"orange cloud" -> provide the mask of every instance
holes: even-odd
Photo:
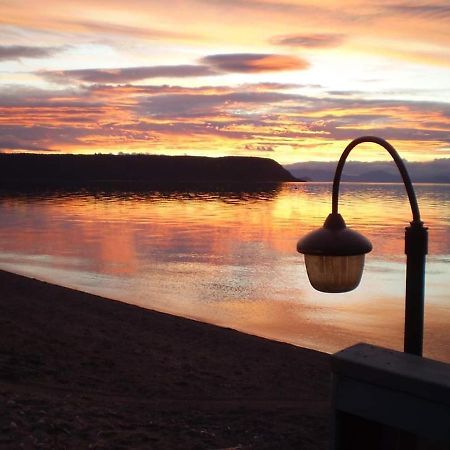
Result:
[[[394,141],[403,141],[407,159],[424,159],[424,148],[432,149],[428,157],[448,155],[450,120],[446,103],[368,100],[353,97],[331,96],[317,98],[292,92],[289,85],[267,85],[263,83],[232,88],[224,86],[205,86],[194,88],[167,86],[95,85],[77,90],[47,91],[16,90],[0,96],[0,149],[7,151],[21,150],[36,151],[45,150],[79,152],[107,152],[116,151],[179,154],[187,153],[213,155],[259,154],[287,162],[317,157],[320,147],[322,158],[333,158],[340,148],[339,143],[363,134],[379,135]],[[363,149],[359,154],[365,157]]]
[[[308,62],[297,57],[287,55],[267,54],[249,54],[244,53],[240,54],[220,54],[207,56],[201,59],[203,63],[211,65],[211,67],[224,72],[238,72],[249,73],[294,70],[304,70],[309,66]]]
[[[173,65],[115,68],[105,68],[47,71],[41,71],[36,74],[52,82],[61,83],[68,83],[72,80],[91,83],[127,83],[155,78],[182,78],[212,76],[217,76],[224,72],[250,73],[259,72],[267,72],[305,69],[309,63],[296,57],[285,55],[239,54],[228,54],[224,55],[215,55],[207,56],[201,59],[202,65]]]

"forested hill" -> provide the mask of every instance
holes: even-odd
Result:
[[[293,181],[297,180],[290,173],[279,164],[271,159],[252,157],[224,157],[216,158],[185,156],[133,155],[74,155],[20,154],[0,154],[0,182],[12,182],[22,184],[59,184],[105,182],[137,182],[141,183],[168,182],[187,182],[191,183],[204,182],[270,182]]]

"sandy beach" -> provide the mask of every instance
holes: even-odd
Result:
[[[329,357],[325,354],[137,307],[0,271],[0,399],[2,411],[0,418],[0,448],[111,449],[326,449],[329,437],[329,398],[330,382]]]

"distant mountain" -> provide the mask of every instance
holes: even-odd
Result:
[[[187,182],[191,183],[204,182],[272,182],[293,181],[297,180],[290,173],[279,164],[271,159],[251,157],[226,157],[216,158],[185,156],[133,155],[69,155],[25,154],[0,154],[0,184],[12,183],[16,185],[64,185],[76,183],[102,183],[115,182],[152,183]]]
[[[369,182],[401,182],[401,177],[393,161],[364,162],[350,161],[345,164],[342,176],[342,181]],[[428,162],[405,162],[406,167],[413,182],[446,183],[450,183],[450,159],[438,159]],[[312,181],[332,181],[336,170],[337,162],[318,162],[310,161],[283,166],[288,170],[297,178],[303,178]]]

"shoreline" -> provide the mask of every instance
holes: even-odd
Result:
[[[237,331],[138,307],[6,272],[0,270],[0,357],[0,400],[6,413],[0,421],[0,448],[11,446],[69,448],[142,448],[168,449],[283,448],[326,449],[328,441],[329,392],[330,388],[329,355],[303,348],[242,333]]]

